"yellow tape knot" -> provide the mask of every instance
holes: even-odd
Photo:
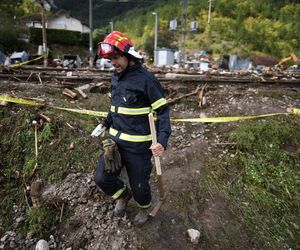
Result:
[[[296,115],[300,115],[300,109],[294,108],[287,108],[287,112],[290,114]]]

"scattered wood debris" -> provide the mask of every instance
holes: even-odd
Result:
[[[201,107],[205,106],[206,102],[206,97],[204,96],[204,92],[207,86],[207,84],[205,84],[200,88],[198,96],[199,102],[199,107]]]
[[[51,121],[51,119],[49,117],[42,113],[40,113],[39,116],[46,121],[50,123]]]
[[[73,99],[77,97],[77,94],[69,89],[68,88],[64,88],[63,92],[61,93]]]
[[[84,92],[84,91],[79,88],[75,88],[78,92],[84,99],[88,98],[88,97]]]
[[[170,104],[174,103],[182,99],[183,98],[188,97],[194,95],[196,95],[199,91],[201,87],[199,86],[198,86],[195,91],[192,92],[184,95],[182,95],[173,99],[167,99],[167,103]]]

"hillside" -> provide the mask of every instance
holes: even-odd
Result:
[[[300,5],[298,1],[294,0],[233,0],[229,1],[225,0],[212,1],[212,9],[210,26],[207,22],[208,18],[208,1],[191,0],[188,1],[186,29],[186,47],[187,51],[191,51],[203,49],[215,53],[237,53],[242,55],[259,54],[269,54],[279,58],[284,57],[292,53],[300,54],[300,38],[298,34],[300,29]],[[155,19],[152,13],[154,11],[158,13],[159,17],[158,47],[180,47],[180,42],[181,14],[182,10],[181,1],[151,1],[107,2],[94,0],[94,28],[97,28],[100,33],[106,32],[110,30],[109,22],[113,20],[115,29],[125,32],[132,36],[137,45],[142,49],[151,54],[153,50],[154,30],[154,25]],[[87,1],[79,1],[82,3],[74,5],[70,0],[57,1],[57,6],[68,9],[76,16],[81,17],[86,23],[88,20],[88,8]],[[169,21],[176,18],[178,21],[178,28],[176,32],[169,32]],[[190,22],[195,20],[199,22],[199,27],[198,32],[189,32]]]
[[[163,0],[159,1],[155,0],[123,1],[93,0],[94,40],[98,41],[102,39],[104,34],[110,31],[110,22],[113,21],[115,30],[119,30],[128,34],[132,37],[137,47],[147,52],[150,56],[153,55],[155,18],[151,12],[159,13],[158,47],[180,48],[180,42],[185,42],[185,50],[191,54],[202,49],[212,53],[220,54],[233,53],[245,56],[256,54],[268,54],[279,58],[288,56],[292,53],[300,54],[300,38],[298,34],[300,29],[300,3],[296,0],[224,0],[212,1],[211,16],[210,24],[208,24],[208,1],[188,0],[185,40],[181,38],[182,1]],[[18,40],[18,34],[24,32],[18,18],[26,14],[35,13],[40,10],[33,0],[5,0],[0,2],[0,20],[2,24],[0,28],[0,49],[5,48],[11,51],[27,47]],[[80,1],[62,0],[55,0],[56,6],[70,11],[73,16],[88,24],[89,12],[89,0]],[[173,32],[169,31],[169,21],[177,17],[178,25],[177,31]],[[199,27],[198,32],[189,32],[190,21],[198,21]]]

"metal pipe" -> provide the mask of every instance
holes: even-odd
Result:
[[[43,5],[42,7],[42,14],[41,12],[42,20],[42,32],[43,48],[44,63],[44,67],[47,67],[48,63],[47,58],[48,57],[47,52],[47,41],[46,30],[45,19],[45,15]]]
[[[209,4],[208,17],[208,24],[210,24],[211,16],[211,10],[212,0],[209,0]]]
[[[155,15],[155,30],[154,45],[154,65],[157,65],[158,61],[157,63],[157,47],[158,31],[158,14],[155,12],[154,12],[151,14]]]
[[[92,10],[92,0],[89,0],[89,26],[90,30],[89,35],[89,63],[90,67],[93,67],[93,39],[92,34],[93,30],[92,17],[93,19]]]
[[[113,20],[108,23],[110,23],[111,31],[112,33],[114,30],[114,24]]]

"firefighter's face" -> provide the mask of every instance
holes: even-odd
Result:
[[[119,73],[123,71],[127,68],[129,62],[127,58],[124,56],[120,56],[122,55],[115,54],[110,57],[111,63],[117,72]]]

